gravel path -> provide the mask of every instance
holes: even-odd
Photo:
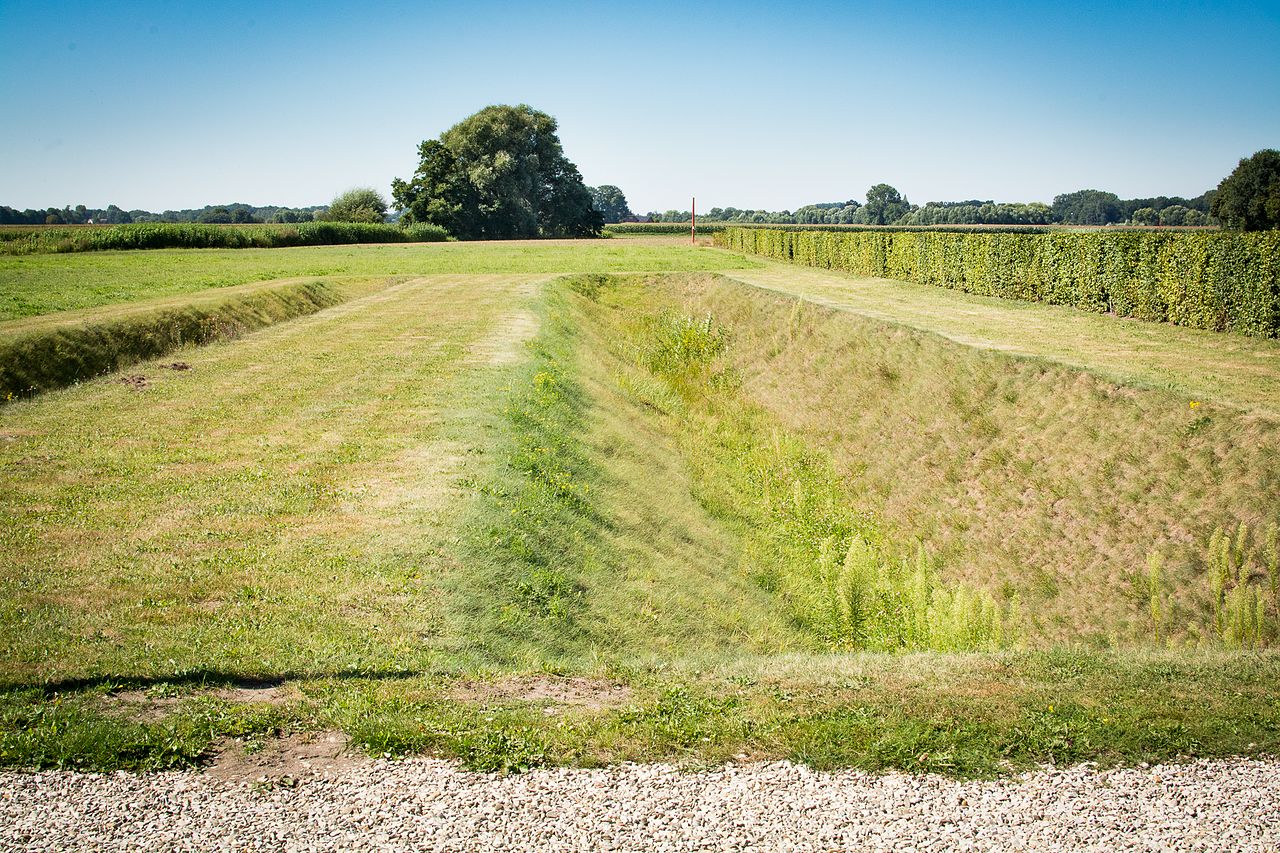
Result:
[[[193,773],[83,775],[68,772],[0,773],[0,848],[8,850],[615,850],[1227,850],[1274,851],[1280,848],[1280,761],[1226,760],[1103,772],[1081,767],[1037,772],[996,782],[965,782],[900,774],[820,773],[785,763],[737,766],[691,775],[661,765],[626,765],[603,770],[550,769],[505,778],[466,773],[441,760],[375,761],[299,780],[294,787],[254,785]]]

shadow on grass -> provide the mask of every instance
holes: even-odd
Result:
[[[144,676],[122,675],[110,675],[48,680],[43,682],[0,680],[0,692],[7,692],[35,690],[50,698],[63,694],[105,688],[110,692],[145,689],[158,686],[206,688],[266,689],[297,681],[351,680],[356,681],[398,681],[440,675],[438,670],[348,670],[332,672],[315,672],[289,671],[268,675],[239,673],[207,668],[201,668],[173,674]]]

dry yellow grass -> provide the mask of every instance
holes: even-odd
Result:
[[[1207,610],[1208,586],[1202,580],[1204,545],[1214,527],[1245,522],[1257,528],[1280,517],[1280,424],[1271,418],[1208,402],[1193,409],[1179,393],[1123,385],[1043,359],[1016,358],[844,310],[711,277],[693,276],[668,286],[684,311],[694,316],[712,315],[732,331],[731,359],[743,377],[743,391],[793,430],[830,452],[857,498],[881,517],[890,540],[908,554],[917,540],[941,558],[944,574],[1006,596],[1021,595],[1034,641],[1087,640],[1125,642],[1147,639],[1150,633],[1144,575],[1149,552],[1166,555],[1170,630],[1187,640]]]

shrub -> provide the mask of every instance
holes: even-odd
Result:
[[[335,198],[320,218],[327,221],[382,224],[386,218],[388,206],[387,202],[375,189],[366,187],[348,190]]]

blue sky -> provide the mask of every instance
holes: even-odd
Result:
[[[489,103],[528,103],[557,117],[566,152],[589,184],[616,183],[638,212],[689,205],[780,209],[863,196],[871,183],[890,182],[915,202],[968,198],[1031,201],[1082,188],[1107,189],[1126,197],[1199,193],[1216,185],[1244,155],[1280,144],[1280,3],[809,3],[793,6],[755,2],[531,3],[57,3],[0,1],[0,203],[23,208],[77,204],[158,210],[239,201],[255,204],[319,204],[352,185],[371,185],[387,193],[391,178],[413,173],[417,144]]]

